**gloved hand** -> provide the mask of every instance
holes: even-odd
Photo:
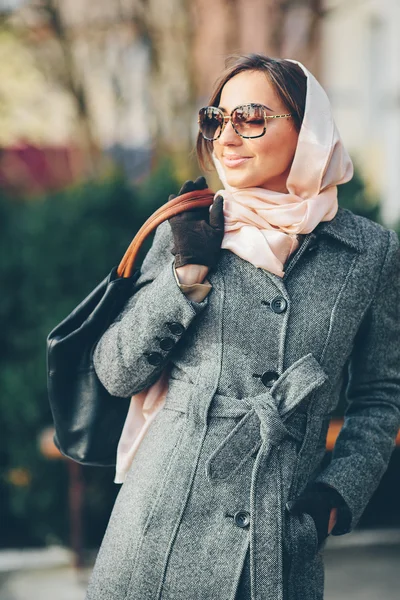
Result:
[[[342,497],[335,489],[321,482],[316,482],[310,484],[296,500],[288,503],[288,509],[290,513],[298,515],[302,513],[308,513],[314,520],[318,536],[318,547],[320,548],[325,540],[328,536],[328,528],[331,510],[334,508],[345,509],[347,506]]]
[[[172,252],[175,256],[175,268],[190,264],[204,265],[213,268],[217,263],[224,232],[223,197],[219,195],[215,200],[210,211],[208,207],[203,207],[189,210],[169,218],[174,240],[174,245]],[[207,189],[207,184],[204,177],[199,177],[194,181],[186,181],[180,190],[179,195],[193,191]],[[170,195],[169,200],[176,196]]]

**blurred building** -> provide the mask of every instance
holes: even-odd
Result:
[[[324,17],[322,23],[321,49],[322,53],[321,78],[331,100],[336,120],[345,142],[368,185],[371,195],[376,196],[382,200],[382,217],[386,225],[393,226],[400,220],[400,67],[400,2],[396,0],[324,0]]]

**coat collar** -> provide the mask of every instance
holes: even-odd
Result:
[[[360,252],[364,249],[364,243],[361,237],[360,230],[356,215],[349,210],[339,207],[335,216],[331,221],[321,222],[315,227],[314,232],[318,237],[321,235],[328,235]]]

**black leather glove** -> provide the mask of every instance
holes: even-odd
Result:
[[[214,201],[211,212],[207,206],[186,211],[169,219],[174,239],[174,245],[172,252],[175,256],[175,268],[188,264],[199,264],[213,268],[217,263],[224,232],[223,197],[219,195]],[[193,181],[186,181],[179,192],[179,195],[193,191],[207,189],[207,184],[204,177],[200,177]],[[176,196],[170,195],[169,200]]]
[[[314,520],[318,536],[318,546],[321,547],[324,541],[328,536],[328,530],[330,513],[333,508],[338,508],[338,514],[341,509],[346,510],[347,506],[342,497],[335,489],[321,482],[310,483],[296,500],[288,503],[288,509],[290,513],[298,515],[302,513],[308,513]]]

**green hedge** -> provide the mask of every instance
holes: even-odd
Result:
[[[342,207],[350,209],[356,214],[369,218],[380,223],[380,205],[377,199],[373,199],[367,196],[365,184],[357,170],[356,169],[352,180],[345,184],[338,186],[338,195],[339,203]]]
[[[0,197],[0,280],[1,284],[0,311],[1,344],[0,349],[0,448],[1,546],[35,545],[51,542],[68,543],[67,500],[67,470],[65,461],[49,461],[41,456],[38,446],[38,437],[43,428],[52,423],[46,389],[45,342],[48,332],[78,304],[108,273],[119,261],[138,228],[151,213],[167,200],[169,194],[178,191],[169,163],[164,163],[149,181],[134,189],[121,179],[88,184],[38,200],[20,201]],[[97,522],[106,522],[104,512],[111,504],[118,487],[112,483],[112,474],[101,469],[84,469],[88,490],[86,497],[86,538],[89,545],[97,544],[102,531]],[[151,242],[150,238],[142,251],[143,256]]]

